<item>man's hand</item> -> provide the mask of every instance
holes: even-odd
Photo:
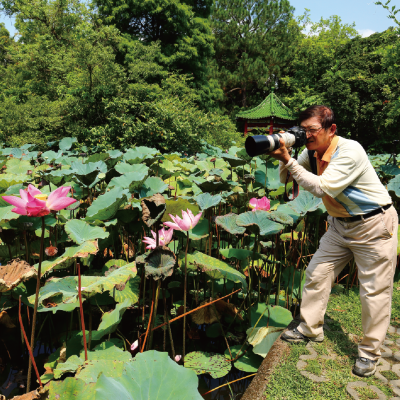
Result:
[[[279,140],[280,144],[280,148],[270,153],[269,154],[269,155],[278,160],[283,162],[286,165],[289,161],[291,158],[287,148],[286,148],[284,140],[281,137]]]

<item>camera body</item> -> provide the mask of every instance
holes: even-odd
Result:
[[[285,142],[285,146],[288,148],[290,147],[297,148],[301,147],[305,145],[307,141],[307,137],[305,129],[301,127],[296,126],[291,128],[286,132],[282,133],[267,135],[249,136],[246,140],[245,144],[245,148],[247,153],[250,157],[254,157],[259,155],[266,154],[275,150],[279,149],[280,145],[279,139],[283,138]]]

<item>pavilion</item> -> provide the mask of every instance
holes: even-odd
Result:
[[[283,103],[274,93],[274,89],[272,88],[271,92],[264,100],[264,101],[257,106],[249,110],[244,110],[237,114],[236,118],[243,120],[245,124],[244,129],[244,135],[246,136],[248,132],[256,128],[263,128],[271,134],[275,132],[279,132],[281,130],[286,130],[296,124],[297,116],[286,106]]]

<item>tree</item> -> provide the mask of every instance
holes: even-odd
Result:
[[[299,28],[292,18],[293,9],[288,0],[217,0],[212,11],[212,26],[215,38],[214,42],[215,50],[215,62],[213,66],[213,74],[219,82],[225,93],[225,105],[231,112],[236,106],[245,107],[261,100],[257,92],[269,90],[290,62],[299,37]]]
[[[212,0],[150,0],[146,1],[138,0],[95,0],[101,18],[108,23],[114,25],[124,34],[128,34],[132,40],[139,41],[145,45],[160,44],[160,53],[158,62],[170,72],[179,73],[193,77],[192,83],[201,93],[201,104],[205,107],[212,107],[211,100],[219,93],[213,93],[213,88],[209,84],[207,77],[208,73],[208,60],[213,54],[213,39],[209,21],[209,17]]]

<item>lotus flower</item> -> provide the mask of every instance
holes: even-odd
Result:
[[[182,219],[178,216],[173,217],[170,213],[169,215],[174,222],[166,222],[163,224],[175,230],[184,231],[188,231],[194,228],[197,224],[200,218],[201,218],[202,212],[201,212],[195,216],[192,214],[191,210],[187,209],[187,212],[182,210]]]
[[[131,351],[133,351],[137,349],[139,345],[139,343],[137,339],[136,341],[132,343],[131,347]]]
[[[270,208],[270,200],[266,197],[264,195],[264,197],[260,199],[252,198],[249,203],[249,207],[251,208],[253,212],[257,210],[261,210],[268,211]]]
[[[174,229],[168,229],[162,228],[159,232],[159,246],[163,246],[168,244],[171,241]],[[145,248],[148,249],[154,249],[157,247],[156,238],[156,234],[155,232],[151,230],[152,235],[154,239],[153,239],[149,237],[144,237],[143,240],[144,244],[145,243],[149,245]]]
[[[42,217],[49,214],[52,211],[57,211],[67,207],[76,201],[74,198],[66,197],[71,187],[61,187],[52,192],[48,195],[43,193],[37,188],[30,184],[26,190],[20,190],[20,197],[14,196],[3,196],[3,200],[15,206],[12,212],[22,215],[26,215],[32,217]]]
[[[182,359],[182,355],[176,355],[174,359],[175,359],[176,362],[178,362]]]

